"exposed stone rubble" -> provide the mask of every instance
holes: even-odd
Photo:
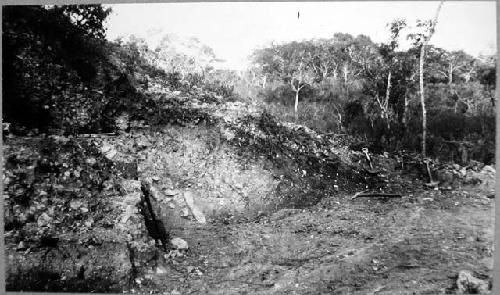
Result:
[[[457,282],[457,294],[489,294],[490,287],[490,283],[486,280],[481,279],[477,277],[470,271],[466,270],[459,271]]]

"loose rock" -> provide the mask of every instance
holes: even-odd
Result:
[[[188,208],[183,208],[181,211],[181,212],[180,216],[186,218],[189,216],[189,212]]]
[[[186,203],[189,207],[190,208],[193,215],[198,222],[204,224],[206,223],[206,219],[202,211],[197,208],[194,204],[194,200],[191,192],[190,191],[186,191],[184,194],[185,201]]]
[[[162,266],[158,266],[155,271],[156,274],[165,274],[167,273],[167,269],[166,268]]]
[[[47,226],[52,220],[52,219],[47,213],[43,213],[38,217],[37,222],[39,227]]]
[[[180,238],[175,238],[171,240],[172,247],[175,249],[182,250],[187,250],[188,248],[188,243],[184,240]]]
[[[110,160],[112,159],[116,156],[117,152],[117,151],[114,147],[107,143],[104,143],[102,147],[101,146],[101,151],[104,155],[104,156]]]
[[[489,165],[485,165],[482,170],[483,171],[491,173],[495,173],[496,171],[494,167],[493,169],[493,167]]]
[[[28,248],[25,242],[23,241],[21,241],[16,248],[17,251],[21,251],[26,249]]]

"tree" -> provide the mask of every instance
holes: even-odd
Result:
[[[87,36],[98,39],[104,39],[106,30],[104,22],[111,12],[111,8],[105,8],[99,4],[95,4],[91,5],[68,5],[48,7],[57,13],[63,14],[70,18],[71,22],[78,28],[84,32]]]
[[[386,121],[387,127],[390,130],[390,116],[389,101],[391,96],[392,80],[392,74],[397,68],[398,59],[397,58],[396,50],[399,45],[398,39],[401,31],[406,27],[406,21],[403,19],[397,19],[387,25],[390,31],[390,40],[389,44],[381,44],[378,49],[382,59],[377,68],[381,71],[387,72],[387,85],[385,89],[385,95],[380,96],[378,89],[375,90],[375,97],[381,111],[380,115],[382,119]]]
[[[442,0],[439,4],[433,19],[425,22],[417,21],[417,27],[421,28],[425,31],[422,32],[411,34],[407,37],[414,40],[415,44],[420,47],[419,73],[420,98],[422,110],[422,153],[423,157],[426,157],[426,149],[427,127],[427,111],[425,105],[424,83],[423,78],[423,70],[425,55],[425,49],[435,32],[435,28],[438,20],[439,13],[444,2]]]
[[[301,43],[297,42],[293,42],[288,44],[277,50],[282,53],[280,61],[283,71],[283,79],[290,83],[292,89],[295,93],[294,108],[294,112],[297,117],[298,114],[298,109],[299,93],[307,84],[311,84],[314,80],[314,75],[312,67],[312,63],[310,57]]]
[[[431,73],[431,75],[435,74],[447,80],[446,81],[451,90],[453,84],[457,77],[462,77],[467,84],[471,79],[476,70],[474,58],[463,51],[462,50],[449,52],[443,49],[432,46],[428,46],[427,57],[428,62]]]
[[[495,106],[495,101],[496,101],[495,97],[496,75],[496,56],[481,56],[478,65],[477,75],[480,82],[483,86],[485,88],[486,92],[490,94],[490,98],[492,106]]]
[[[110,80],[109,62],[106,42],[104,21],[110,10],[97,5],[80,5],[76,6],[4,6],[2,22],[3,26],[3,95],[4,120],[30,128],[37,128],[47,132],[51,129],[64,129],[71,132],[85,125],[90,125],[92,116],[94,122],[99,120],[103,104],[110,99],[103,94],[103,85]]]
[[[323,80],[332,75],[334,79],[337,79],[339,68],[341,62],[337,50],[336,45],[332,39],[322,39],[315,42],[312,41],[308,42],[308,51],[311,61],[311,65],[319,81]]]
[[[397,78],[399,82],[395,85],[395,90],[400,92],[403,96],[403,100],[402,113],[400,116],[404,128],[406,129],[408,122],[409,105],[410,103],[409,95],[415,87],[415,77],[417,72],[416,69],[418,63],[416,59],[417,55],[412,52],[412,50],[408,50],[410,51],[397,53]]]
[[[290,85],[291,89],[295,92],[294,107],[294,112],[297,118],[298,112],[298,104],[300,92],[306,85],[313,83],[315,78],[314,71],[312,64],[312,60],[306,49],[306,44],[299,42],[292,42],[286,44],[278,45],[258,50],[254,53],[253,57],[254,63],[259,64],[263,75],[267,74]]]
[[[353,44],[355,39],[349,34],[339,33],[335,33],[333,38],[336,49],[335,51],[339,58],[340,62],[340,67],[342,75],[344,86],[344,93],[346,97],[349,97],[349,84],[351,80],[350,77],[358,73],[353,71],[353,56],[355,47]]]

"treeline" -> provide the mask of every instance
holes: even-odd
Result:
[[[354,136],[377,151],[394,151],[402,149],[421,151],[422,112],[419,94],[419,62],[421,45],[417,41],[409,50],[398,50],[398,39],[402,34],[404,22],[400,20],[390,24],[391,42],[378,44],[365,35],[354,36],[337,32],[332,38],[276,44],[256,50],[252,56],[253,68],[247,74],[249,82],[260,88],[260,95],[272,112],[286,120],[298,121],[325,132],[347,133]],[[428,134],[428,154],[435,156],[441,156],[447,159],[461,162],[473,159],[490,163],[494,154],[495,113],[494,108],[495,69],[496,61],[494,56],[473,57],[462,51],[449,51],[429,45],[426,50],[423,77],[425,87]]]
[[[20,133],[27,130],[49,133],[111,132],[116,128],[116,119],[126,114],[129,119],[143,120],[163,107],[157,104],[166,101],[151,95],[151,85],[172,91],[180,91],[207,102],[238,100],[260,103],[281,120],[298,122],[323,132],[344,134],[374,151],[422,150],[422,107],[419,81],[422,43],[434,22],[421,22],[416,25],[424,32],[405,32],[407,26],[403,19],[388,24],[390,39],[387,43],[375,43],[368,36],[337,33],[331,38],[271,45],[254,51],[251,68],[243,72],[215,69],[217,60],[212,50],[195,39],[181,40],[167,35],[156,48],[149,48],[143,39],[132,37],[111,42],[105,40],[105,20],[111,11],[99,5],[71,5],[66,6],[5,6],[3,10],[3,119],[17,128]],[[465,163],[471,159],[491,163],[494,154],[496,57],[492,56],[473,57],[462,51],[450,51],[427,45],[424,57],[422,76],[425,93],[428,155]],[[190,52],[198,52],[196,57],[176,51],[176,43],[188,44]],[[405,36],[414,41],[408,50],[400,50],[399,40]]]
[[[234,91],[234,87],[239,79],[235,71],[217,69],[213,66],[218,60],[215,54],[211,48],[203,44],[197,38],[189,38],[166,34],[155,47],[150,47],[145,39],[134,35],[118,38],[116,44],[126,49],[136,55],[136,60],[142,60],[147,62],[147,64],[153,68],[150,72],[156,71],[156,75],[161,75],[163,80],[173,90],[180,90],[184,92],[193,92],[193,88],[198,88],[215,95],[211,100],[225,100],[236,99]]]

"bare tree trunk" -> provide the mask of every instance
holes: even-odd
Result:
[[[297,118],[298,110],[298,103],[299,93],[300,89],[298,89],[294,92],[296,92],[295,99],[294,109],[295,115]]]
[[[389,114],[389,110],[388,112],[390,94],[391,86],[391,76],[392,72],[390,71],[389,71],[387,83],[386,96],[386,98],[384,104],[385,119],[387,124],[388,129],[390,129]]]
[[[345,83],[347,84],[348,80],[348,77],[349,71],[347,63],[345,63],[343,68],[344,78]]]
[[[343,127],[342,114],[339,109],[335,104],[332,104],[332,105],[335,109],[337,112],[337,118],[338,126],[337,130],[341,132]]]
[[[387,82],[386,97],[384,103],[384,110],[386,118],[388,118],[388,109],[390,96],[391,84],[391,77],[392,73],[393,72],[389,71],[388,78],[387,77]]]
[[[439,13],[444,2],[445,1],[441,1],[437,9],[435,16],[431,25],[430,32],[429,36],[426,37],[421,47],[419,68],[420,82],[420,94],[422,110],[422,156],[426,158],[426,150],[427,128],[427,116],[425,104],[424,86],[423,79],[423,67],[425,55],[425,48],[429,42],[435,31],[435,27],[438,19]]]
[[[448,84],[450,87],[451,88],[453,76],[453,67],[452,63],[450,63],[449,68],[448,80]]]
[[[425,49],[425,45],[422,45],[420,54],[419,69],[419,79],[420,93],[422,112],[422,153],[423,157],[426,157],[426,146],[427,126],[427,117],[425,103],[424,89],[423,76],[423,68]]]
[[[293,82],[293,78],[290,83],[292,87],[292,88],[295,92],[295,98],[294,107],[295,119],[298,119],[298,104],[299,94],[300,90],[304,87],[304,85],[300,86],[299,87],[300,83],[298,80],[298,84],[296,88]]]
[[[407,92],[406,88],[405,86],[404,97],[404,106],[402,120],[403,125],[405,130],[406,130],[407,126],[407,116],[409,101],[408,103]]]
[[[490,98],[492,106],[493,107],[495,107],[495,100],[496,102],[495,95],[495,91],[492,91],[491,87],[487,86],[488,92],[489,94],[490,92]]]
[[[349,69],[347,63],[345,63],[343,67],[344,81],[345,95],[347,99],[349,95],[348,83]]]

